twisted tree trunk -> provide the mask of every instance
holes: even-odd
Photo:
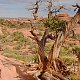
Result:
[[[43,35],[41,39],[40,40],[36,34],[35,34],[33,30],[30,31],[33,36],[34,37],[30,37],[33,39],[37,42],[39,50],[38,48],[39,65],[41,67],[39,68],[41,71],[41,75],[39,75],[39,78],[42,78],[42,76],[45,72],[49,72],[48,73],[53,75],[53,77],[54,75],[56,79],[57,77],[63,80],[64,80],[63,72],[64,73],[66,73],[67,69],[63,62],[57,57],[59,57],[59,53],[62,45],[63,43],[64,37],[63,32],[60,32],[57,38],[55,40],[55,36],[52,36],[52,34],[49,34],[48,29],[49,28],[45,29],[44,35]],[[49,53],[48,52],[48,57],[46,56],[44,52],[44,48],[46,44],[46,42],[48,38],[54,40],[55,42],[52,46],[52,47]],[[60,73],[60,77],[59,75]]]

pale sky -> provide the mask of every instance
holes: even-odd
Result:
[[[34,4],[36,0],[0,0],[0,17],[15,17],[13,18],[18,17],[31,18],[32,16],[31,11],[28,11],[29,7],[30,9],[32,5],[33,7],[33,3]],[[55,0],[54,4],[57,5],[64,5],[64,6],[69,8],[69,11],[65,11],[65,10],[61,12],[67,13],[65,12],[70,12],[68,13],[73,14],[74,13],[72,9],[71,11],[71,6],[72,4],[76,4],[76,3],[80,4],[80,0]],[[40,4],[39,16],[42,17],[47,15],[47,8],[46,10],[47,4],[47,0],[43,0],[41,1],[45,1]]]

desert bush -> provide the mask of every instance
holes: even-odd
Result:
[[[21,53],[19,51],[15,50],[11,50],[7,48],[5,49],[4,50],[4,54],[3,55],[7,57],[12,57],[13,58],[20,59],[21,55],[20,56]]]
[[[26,44],[29,45],[33,44],[33,43],[31,39],[27,37],[26,40]]]
[[[62,56],[61,58],[64,62],[66,65],[71,66],[71,65],[76,63],[76,62],[75,58],[71,57],[71,55],[65,55],[67,56]]]
[[[80,40],[80,34],[75,34],[74,39]]]
[[[63,47],[61,50],[60,54],[60,58],[66,63],[64,64],[71,65],[76,63],[76,60],[72,54],[70,53],[68,48],[67,47]],[[72,57],[71,58],[71,56],[72,56]]]
[[[4,38],[8,36],[9,34],[10,36],[10,34],[5,27],[3,28],[2,29],[3,36],[2,37]]]
[[[11,50],[7,48],[4,50],[4,54],[3,55],[9,58],[15,58],[15,59],[23,61],[25,63],[34,63],[38,61],[37,55],[35,54],[30,54],[28,55],[24,54],[26,55],[20,54],[22,53],[17,50],[13,50],[15,49]]]
[[[6,27],[15,28],[28,28],[29,27],[28,23],[24,22],[19,22],[9,21],[4,19],[0,19],[0,25],[2,25]]]
[[[4,25],[4,19],[0,19],[0,24],[3,25]]]
[[[80,47],[78,46],[77,46],[73,48],[73,53],[79,56],[80,54]]]
[[[74,72],[74,73],[71,74],[71,80],[79,80],[79,76],[80,76],[79,74]]]
[[[23,34],[23,33],[16,31],[18,32],[15,32],[11,35],[13,39],[13,41],[17,41],[18,46],[15,47],[19,48],[23,46],[26,46],[26,43],[27,41]]]
[[[67,47],[63,47],[60,52],[60,55],[63,56],[68,55],[69,50],[68,49]]]
[[[0,36],[0,41],[3,43],[7,43],[9,39],[7,38],[11,35],[10,34],[6,29],[7,28],[4,28],[2,29],[3,35]]]

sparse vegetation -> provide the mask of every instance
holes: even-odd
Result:
[[[11,28],[30,28],[30,23],[23,22],[13,21],[9,21],[4,19],[0,19],[0,25],[3,26]]]
[[[31,65],[32,64],[34,63],[39,64],[37,65],[35,70],[37,70],[41,71],[39,75],[37,76],[36,77],[42,80],[49,80],[45,78],[51,78],[51,80],[79,80],[80,68],[80,34],[75,34],[75,36],[73,37],[70,35],[74,35],[70,32],[74,30],[73,28],[74,23],[76,24],[74,20],[75,20],[75,16],[72,18],[70,18],[70,22],[68,21],[62,20],[55,16],[53,18],[52,13],[52,0],[48,0],[49,5],[48,6],[48,18],[46,18],[46,20],[34,22],[34,21],[29,23],[16,21],[9,21],[4,19],[0,19],[0,23],[2,30],[2,35],[0,35],[0,50],[3,56],[5,56],[9,58],[14,58],[17,60],[21,60],[26,65],[27,63],[30,69]],[[38,1],[37,0],[35,6],[37,7],[32,9],[33,10],[35,10],[33,14],[34,19],[37,20],[37,15],[39,7]],[[26,32],[22,31],[22,28],[27,30],[27,29],[29,30],[31,34],[25,35]],[[79,9],[80,11],[80,6],[76,4],[76,5],[72,7],[78,7],[78,10],[76,14],[77,16]],[[8,29],[16,29],[11,32]],[[61,6],[59,10],[62,8],[64,7],[62,6]],[[33,73],[34,75],[36,74],[34,73]],[[45,74],[47,75],[45,76],[44,76]],[[45,73],[49,73],[47,74]]]
[[[65,21],[57,19],[59,18],[52,17],[54,18],[49,18],[45,24],[45,26],[49,27],[50,30],[58,32],[61,31],[65,30],[66,26],[64,26],[68,23]]]

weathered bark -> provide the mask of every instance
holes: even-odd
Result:
[[[58,59],[60,50],[64,40],[64,37],[63,32],[60,32],[58,36],[57,38],[56,36],[56,40],[54,35],[53,37],[51,33],[50,35],[47,28],[44,33],[44,34],[40,40],[39,39],[37,35],[35,34],[33,30],[30,31],[33,36],[34,37],[30,37],[33,39],[37,42],[39,49],[38,50],[39,64],[40,68],[38,69],[41,69],[41,74],[39,76],[40,79],[41,77],[45,80],[49,80],[48,79],[49,76],[50,80],[52,79],[53,80],[59,80],[57,78],[64,80],[63,74],[64,75],[63,73],[66,73],[67,69],[63,62],[62,61]],[[44,52],[44,48],[46,44],[46,42],[48,38],[51,39],[55,40],[55,43],[53,44],[51,49],[49,53],[48,52],[48,57],[46,57]],[[42,75],[46,72],[47,72],[51,75],[49,75],[44,76]],[[59,76],[56,72],[60,73],[62,75]],[[54,75],[52,76],[51,76],[52,73]]]
[[[58,73],[54,71],[53,70],[52,74],[47,72],[45,72],[42,74],[38,76],[41,80],[68,80],[61,74]]]
[[[46,44],[46,42],[48,38],[53,39],[54,39],[54,35],[53,37],[52,34],[49,34],[48,29],[46,29],[43,36],[42,37],[40,41],[38,37],[36,34],[35,34],[33,30],[30,31],[31,33],[34,37],[30,37],[33,39],[37,42],[39,48],[38,51],[39,63],[42,68],[41,67],[42,71],[45,71],[47,68],[46,64],[47,65],[48,64],[48,60],[46,56],[45,57],[44,48]]]
[[[63,32],[60,32],[56,40],[55,40],[53,53],[53,59],[55,59],[59,57],[59,53],[64,40],[64,37]]]
[[[61,66],[59,65],[57,66],[58,63],[55,61],[58,59],[61,48],[62,44],[63,44],[64,38],[63,32],[60,32],[60,33],[56,39],[49,53],[48,58],[50,66],[50,68],[53,64],[54,67],[53,67],[55,71],[59,71],[58,66]]]
[[[41,76],[41,80],[59,80],[59,79],[46,72]]]
[[[52,36],[52,34],[49,34],[48,29],[49,28],[45,29],[45,30],[44,34],[40,40],[39,38],[36,34],[35,32],[34,34],[34,30],[31,30],[30,32],[33,36],[34,37],[30,37],[37,42],[38,46],[38,52],[39,64],[40,68],[39,69],[41,70],[41,74],[37,77],[42,78],[42,80],[59,80],[57,79],[62,80],[67,80],[65,77],[65,76],[70,74],[70,73],[67,69],[66,65],[62,62],[63,61],[59,59],[59,54],[62,46],[66,38],[67,38],[71,31],[73,31],[73,30],[75,26],[74,24],[76,23],[76,19],[75,21],[76,16],[74,16],[68,24],[67,22],[66,28],[62,31],[57,32],[56,36]],[[44,48],[46,44],[48,38],[54,40],[54,42],[51,49],[48,54],[48,57],[46,56],[44,52]],[[53,0],[48,0],[49,4],[48,9],[48,17],[49,19],[52,15],[51,12],[52,2],[51,1]]]

